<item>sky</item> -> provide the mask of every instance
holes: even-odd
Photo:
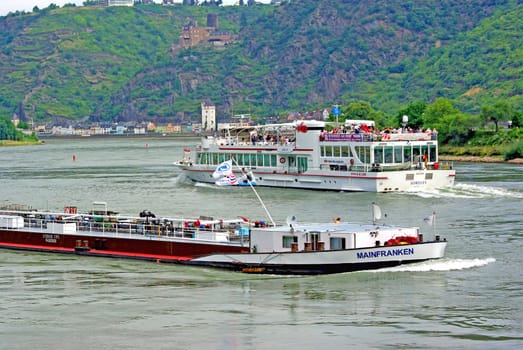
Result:
[[[19,0],[0,0],[0,16],[4,16],[10,12],[22,11],[31,12],[34,7],[37,6],[41,9],[48,7],[52,2],[60,7],[67,3],[73,3],[77,5],[81,5],[86,0]],[[237,0],[223,0],[223,3],[227,5],[234,4]],[[259,2],[268,3],[271,1],[269,0],[258,0]],[[161,3],[161,0],[154,0],[158,3]],[[182,0],[175,0],[175,2],[182,2]]]

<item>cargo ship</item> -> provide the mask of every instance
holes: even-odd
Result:
[[[76,207],[65,207],[62,213],[33,210],[0,209],[0,248],[9,249],[118,258],[127,258],[147,260],[163,263],[174,263],[195,266],[213,267],[248,273],[303,275],[327,274],[383,268],[444,257],[447,241],[436,235],[428,241],[418,227],[408,227],[380,224],[376,218],[371,223],[353,223],[336,220],[320,223],[301,223],[293,216],[289,217],[284,224],[275,225],[259,220],[253,221],[243,217],[225,219],[203,216],[192,218],[159,217],[148,211],[143,211],[137,216],[125,216],[105,210],[91,211],[84,214],[79,213]],[[380,212],[379,207],[373,206],[373,212]]]

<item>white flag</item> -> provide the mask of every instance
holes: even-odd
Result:
[[[221,177],[230,175],[232,172],[232,160],[227,160],[229,161],[225,161],[218,165],[213,174],[213,178],[217,179]]]
[[[373,208],[373,220],[374,222],[381,219],[382,215],[380,207],[376,204],[374,203],[372,204]]]
[[[433,225],[434,220],[435,218],[435,214],[437,213],[433,212],[431,216],[426,217],[423,219],[425,223],[429,225]]]

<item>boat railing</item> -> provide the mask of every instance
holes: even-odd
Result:
[[[108,236],[126,236],[139,235],[150,238],[157,237],[164,237],[211,240],[248,242],[248,231],[244,230],[243,220],[214,220],[186,219],[156,218],[142,218],[98,215],[84,214],[77,215],[55,214],[36,212],[4,211],[0,211],[2,215],[22,216],[24,220],[24,228],[29,228],[52,234],[73,234],[78,232]]]
[[[348,133],[335,133],[325,132],[320,135],[320,141],[337,142],[341,141],[348,142],[375,142],[402,141],[424,141],[437,140],[432,133],[389,133],[377,134],[361,132],[357,133],[356,132]]]

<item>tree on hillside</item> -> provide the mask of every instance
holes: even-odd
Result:
[[[20,136],[11,120],[9,118],[0,116],[0,140],[9,140],[14,141],[19,140]]]
[[[507,101],[498,101],[491,105],[487,105],[482,107],[480,115],[486,123],[490,122],[494,122],[496,134],[498,131],[498,126],[499,122],[504,120],[513,122],[515,116],[517,120],[517,113]]]
[[[514,115],[512,119],[512,127],[518,127],[518,128],[522,126],[523,122],[523,114],[518,111],[515,111]]]
[[[347,119],[368,119],[372,108],[370,103],[365,101],[358,101],[350,103],[347,107],[342,108],[342,115]]]
[[[468,114],[463,113],[458,111],[457,113],[443,115],[437,122],[433,124],[438,131],[438,139],[443,144],[447,144],[459,145],[464,143],[472,136],[474,127],[476,127],[478,122],[478,117]]]
[[[341,108],[341,113],[338,119],[339,122],[342,123],[346,120],[373,120],[378,128],[384,127],[390,125],[390,121],[386,115],[382,111],[378,111],[372,108],[371,103],[364,101],[357,101],[351,103],[347,106]],[[334,121],[335,119],[332,113],[329,118],[330,121]]]
[[[419,101],[408,104],[410,105],[404,108],[399,111],[396,117],[399,126],[402,122],[404,114],[409,118],[408,122],[408,126],[416,129],[423,126],[423,115],[427,106],[426,102]]]
[[[423,126],[430,127],[434,125],[444,118],[445,116],[454,115],[460,112],[455,106],[454,108],[454,104],[451,100],[444,98],[439,98],[432,104],[427,106],[424,113],[423,118]]]

